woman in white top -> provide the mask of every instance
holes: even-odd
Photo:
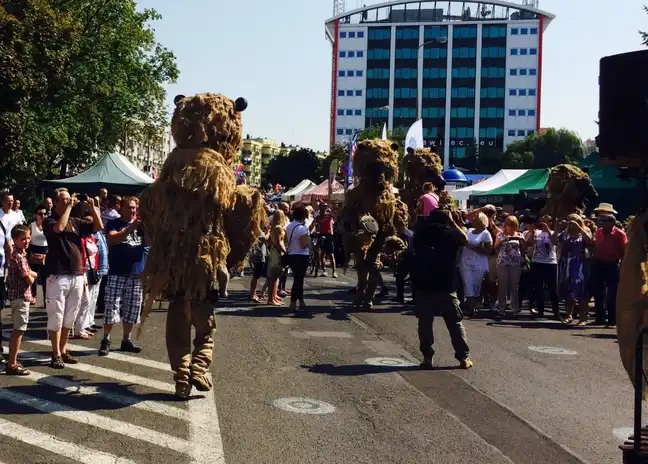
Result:
[[[527,239],[527,246],[533,250],[531,261],[531,284],[532,284],[536,310],[531,310],[533,315],[539,314],[540,318],[544,316],[544,287],[548,289],[554,315],[559,318],[559,301],[557,289],[558,265],[556,250],[556,246],[552,240],[554,233],[551,228],[552,220],[551,216],[543,216],[537,223],[531,226]]]
[[[469,317],[474,314],[478,299],[481,293],[481,289],[484,278],[489,269],[488,256],[491,254],[493,241],[490,233],[487,229],[488,219],[484,213],[480,212],[471,219],[471,227],[467,232],[468,242],[464,247],[461,257],[460,264],[460,272],[464,286],[464,293],[466,300],[466,313]]]
[[[43,286],[43,302],[45,297],[45,288],[46,276],[44,276],[44,263],[48,248],[47,241],[43,232],[43,221],[47,213],[46,205],[41,205],[35,209],[35,221],[30,224],[31,236],[31,240],[28,252],[28,259],[31,267],[38,275],[31,288],[32,296],[35,298],[37,294],[37,287],[39,283]]]
[[[306,308],[304,300],[303,288],[304,280],[308,268],[310,251],[309,246],[309,233],[305,222],[308,217],[308,213],[306,207],[301,203],[296,203],[293,207],[292,211],[293,215],[293,220],[287,227],[285,236],[286,238],[287,259],[293,275],[293,284],[291,292],[290,310],[297,312],[297,302],[299,301],[300,310],[305,312]]]

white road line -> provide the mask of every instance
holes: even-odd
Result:
[[[152,379],[101,367],[82,363],[76,364],[66,364],[66,369],[76,370],[104,377],[115,379],[125,383],[136,384],[166,392],[175,394],[175,388],[174,384],[159,381]],[[49,361],[50,357],[40,354],[29,352],[29,354],[32,358],[45,361]]]
[[[54,436],[40,432],[0,418],[0,435],[15,439],[34,446],[85,464],[137,464],[133,461],[107,453],[94,450],[72,443],[62,440]]]
[[[191,458],[192,464],[225,464],[225,459],[214,393],[213,390],[205,393],[203,398],[189,400],[188,405],[191,418],[190,426]]]
[[[110,352],[107,358],[152,368],[164,371],[170,373],[171,369],[169,364],[156,361],[144,358],[126,355],[118,352]],[[99,349],[91,349],[85,346],[68,344],[69,349],[74,352],[96,354]],[[47,340],[41,340],[26,338],[23,341],[38,345],[50,347],[51,343]]]
[[[45,385],[56,387],[75,394],[100,397],[119,404],[132,407],[154,413],[179,419],[185,421],[190,421],[190,415],[188,410],[166,405],[158,402],[138,400],[136,395],[131,396],[123,395],[112,392],[100,390],[98,387],[85,385],[83,382],[70,381],[60,377],[51,376],[37,372],[32,370],[30,375],[22,378]]]
[[[0,389],[0,399],[37,409],[43,413],[50,414],[83,424],[93,426],[107,431],[167,448],[182,453],[188,453],[190,449],[190,443],[182,439],[125,422],[120,421],[86,411],[75,409],[69,406],[5,389]]]

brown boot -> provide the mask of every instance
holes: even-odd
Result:
[[[210,391],[213,386],[208,376],[204,375],[192,374],[190,381],[193,386],[199,391],[204,392]]]
[[[175,388],[175,392],[176,396],[184,400],[188,399],[191,393],[192,387],[192,385],[183,381],[176,381]]]

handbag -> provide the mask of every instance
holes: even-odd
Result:
[[[89,285],[92,286],[96,285],[100,282],[101,278],[97,269],[92,268],[91,261],[90,263],[89,254],[88,256],[86,252],[86,257],[88,262],[89,268],[86,274],[87,280]]]
[[[29,263],[30,265],[39,266],[43,266],[45,263],[46,256],[45,254],[35,253],[31,253],[29,257]]]

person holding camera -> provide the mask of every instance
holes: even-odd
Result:
[[[412,280],[416,295],[415,313],[418,320],[418,332],[421,352],[423,356],[422,369],[429,369],[433,368],[434,344],[433,325],[435,315],[443,317],[455,352],[455,357],[460,363],[461,368],[468,369],[473,366],[470,356],[470,352],[466,339],[466,332],[462,323],[463,315],[457,295],[456,267],[459,248],[468,243],[468,237],[460,225],[455,223],[447,206],[433,211],[428,217],[419,217],[414,230],[414,270]]]
[[[48,244],[48,252],[44,267],[47,276],[45,305],[48,318],[47,327],[52,346],[51,368],[62,369],[67,364],[77,364],[77,360],[69,354],[67,345],[70,333],[78,314],[84,289],[84,264],[82,248],[82,238],[102,229],[103,225],[98,209],[87,195],[80,198],[88,208],[92,220],[71,217],[72,209],[80,202],[75,196],[71,196],[66,189],[57,189],[52,215],[43,220],[43,232]]]

